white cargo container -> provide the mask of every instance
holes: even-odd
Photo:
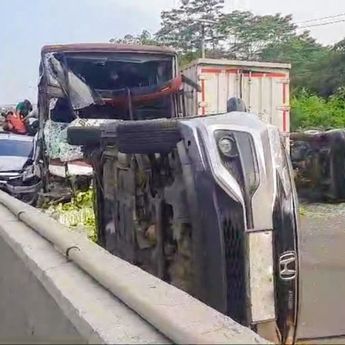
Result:
[[[201,93],[186,84],[184,88],[186,92],[185,102],[186,110],[188,116],[199,115],[206,115],[226,112],[227,104],[227,100],[232,97],[238,97],[243,99],[249,111],[257,114],[263,120],[276,126],[284,133],[288,133],[290,128],[289,85],[289,74],[291,66],[287,64],[258,62],[206,59],[200,59],[193,62],[183,69],[182,73],[187,77],[200,85]]]

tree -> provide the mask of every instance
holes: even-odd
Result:
[[[114,38],[110,39],[111,44],[112,43],[123,44],[128,44],[149,45],[158,45],[162,44],[148,31],[144,29],[140,35],[137,35],[127,34],[122,38]]]
[[[324,97],[328,97],[336,92],[341,87],[345,85],[345,38],[332,47],[323,46],[314,40],[308,31],[298,33],[291,15],[284,16],[280,14],[259,16],[247,11],[234,11],[230,13],[223,13],[224,5],[224,0],[193,0],[169,11],[161,11],[161,28],[155,35],[146,30],[138,35],[127,34],[122,38],[110,40],[115,43],[166,45],[174,47],[179,53],[180,65],[184,65],[199,57],[201,44],[203,39],[208,57],[240,59],[292,63],[291,75],[293,91],[297,92],[304,88]]]
[[[345,84],[345,53],[338,50],[333,49],[328,51],[321,59],[313,64],[305,84],[307,88],[321,96],[328,97],[332,95],[337,93]]]
[[[302,89],[308,89],[313,93],[323,97],[328,97],[336,93],[339,89],[345,85],[345,57],[344,40],[336,44],[332,47],[323,46],[310,37],[308,32],[301,35],[294,37],[287,41],[281,44],[268,46],[261,54],[261,59],[274,62],[288,62],[292,64],[292,86],[295,93]]]
[[[255,60],[259,59],[262,52],[266,47],[283,43],[295,36],[296,25],[292,21],[292,15],[284,16],[279,14],[273,15],[258,16],[248,11],[233,11],[233,12],[223,15],[218,25],[218,32],[224,37],[224,41],[228,54],[233,57],[243,59]]]
[[[221,16],[224,5],[224,0],[193,0],[186,4],[183,4],[178,8],[167,11],[162,11],[161,16],[161,29],[156,33],[156,38],[167,45],[175,47],[182,53],[199,51],[203,40],[205,41],[206,48],[207,47],[215,48],[219,41],[219,39],[216,34],[216,28]]]
[[[311,83],[311,75],[313,70],[320,62],[323,59],[329,55],[329,49],[316,42],[309,34],[309,32],[302,33],[304,34],[292,36],[280,42],[272,43],[265,47],[260,54],[260,60],[266,61],[291,63],[292,67],[292,82],[293,88],[297,90],[304,88],[309,87]]]

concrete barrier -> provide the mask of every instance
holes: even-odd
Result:
[[[38,211],[19,202],[0,192],[0,202],[8,207],[0,206],[0,342],[35,343],[39,342],[58,343],[148,343],[153,344],[172,343],[198,343],[267,344],[267,342],[248,329],[237,324],[232,320],[181,291],[118,258],[111,255],[78,234],[72,233]],[[34,223],[39,219],[46,227],[41,232],[47,236],[51,235],[50,242],[18,218]],[[57,247],[52,243],[52,239],[57,240],[60,235],[63,239],[59,242],[70,247],[69,258],[76,262],[67,261],[65,248]]]
[[[67,261],[66,257],[59,253],[50,243],[19,221],[6,209],[0,206],[0,337],[0,343],[110,343],[130,343],[134,344],[145,343],[169,343],[170,341],[96,282],[73,263]]]

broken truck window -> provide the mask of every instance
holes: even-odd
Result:
[[[82,54],[60,54],[48,53],[45,60],[48,77],[48,83],[59,87],[64,93],[70,105],[70,109],[76,112],[79,117],[87,118],[124,119],[134,118],[138,119],[147,118],[172,117],[172,103],[171,94],[177,92],[178,86],[170,82],[173,78],[173,58],[159,55],[135,54],[94,53]],[[71,116],[67,115],[68,120],[62,122],[67,122],[71,120]]]

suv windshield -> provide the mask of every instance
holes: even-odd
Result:
[[[31,154],[33,147],[33,143],[29,141],[11,140],[0,140],[0,156],[8,156],[23,157],[27,157]]]

